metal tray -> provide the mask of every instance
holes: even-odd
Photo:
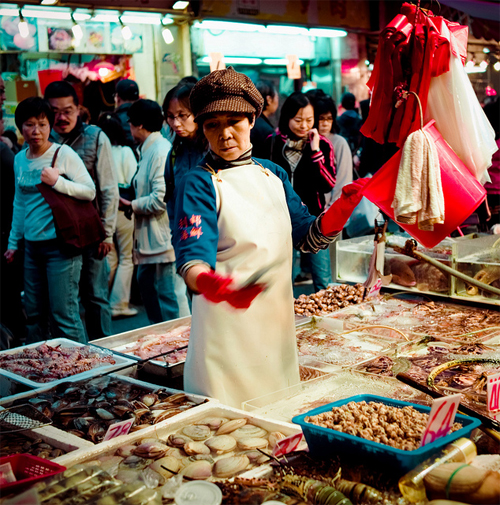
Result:
[[[160,334],[178,327],[186,325],[191,326],[191,316],[181,318],[172,320],[140,328],[132,330],[108,337],[92,341],[93,345],[110,350],[119,355],[137,361],[142,359],[132,354],[122,353],[119,349],[136,342],[141,337],[147,334]],[[174,364],[167,363],[159,360],[155,360],[147,363],[142,367],[142,371],[147,374],[170,378],[178,377],[183,374],[185,360]]]

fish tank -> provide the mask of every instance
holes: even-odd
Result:
[[[468,241],[458,241],[454,246],[455,268],[459,271],[482,282],[500,290],[500,236],[496,235],[489,235]],[[481,289],[457,278],[455,282],[456,288],[456,296],[462,299],[500,305],[500,296]]]
[[[421,293],[429,293],[448,296],[452,294],[452,280],[450,276],[429,263],[400,254],[394,250],[393,246],[404,247],[407,240],[411,238],[409,235],[387,234],[384,267],[384,275],[392,274],[392,283],[385,287]],[[374,235],[336,241],[337,252],[336,257],[337,282],[350,282],[361,283],[365,282],[368,276],[370,261],[374,248]],[[453,246],[455,239],[447,238],[432,249],[428,249],[419,244],[416,249],[451,267]]]

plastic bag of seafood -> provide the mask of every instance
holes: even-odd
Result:
[[[424,406],[373,395],[357,395],[318,408],[293,418],[293,422],[301,426],[311,453],[318,456],[327,456],[338,455],[347,459],[376,463],[390,468],[395,472],[402,474],[410,470],[429,457],[439,449],[459,438],[469,436],[473,430],[482,424],[479,420],[463,415],[457,414],[455,420],[463,427],[422,447],[415,448],[405,444],[405,438],[401,442],[408,450],[388,445],[393,432],[399,428],[401,433],[395,433],[400,439],[410,433],[414,423],[409,412],[408,406],[418,413],[430,414],[431,407]],[[387,415],[378,409],[369,416],[360,407],[369,402],[373,402],[384,407],[395,407],[402,412],[397,417],[401,419],[401,425],[396,428],[395,423],[389,423]],[[322,420],[323,416],[335,409],[344,406],[351,407],[351,412],[344,408],[340,415],[347,425],[347,429],[341,426],[337,418]],[[373,441],[375,430],[382,429],[379,439],[385,443]],[[346,432],[338,431],[343,428]]]

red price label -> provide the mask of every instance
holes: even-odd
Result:
[[[457,394],[437,399],[433,401],[429,419],[421,441],[421,447],[433,442],[439,438],[446,436],[449,432],[454,423],[455,416],[461,399],[461,394]]]
[[[297,433],[278,441],[273,450],[272,455],[278,457],[292,452],[297,449],[303,437],[303,433]]]
[[[118,422],[111,425],[109,427],[103,440],[106,441],[117,437],[123,435],[127,435],[131,428],[133,424],[135,419],[131,418],[124,421]]]
[[[380,292],[382,285],[382,280],[380,279],[378,279],[374,285],[373,285],[368,294],[367,297],[368,298],[377,297]]]
[[[488,376],[487,389],[487,403],[488,411],[493,412],[500,410],[500,373]]]

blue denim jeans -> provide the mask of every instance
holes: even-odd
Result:
[[[175,291],[176,262],[163,263],[141,264],[138,267],[137,276],[140,292],[148,318],[151,324],[154,324],[178,318],[179,316],[179,308]]]
[[[319,250],[316,254],[310,253],[304,253],[294,250],[292,274],[292,279],[294,280],[301,270],[301,257],[306,260],[310,267],[315,292],[328,287],[328,284],[332,282],[331,275],[331,267],[329,249]]]
[[[111,310],[109,300],[109,289],[108,285],[109,271],[109,265],[106,258],[100,259],[97,258],[97,253],[98,245],[85,249],[82,255],[83,263],[80,288],[80,295],[82,303],[85,309],[85,326],[90,340],[99,339],[111,335]]]
[[[27,315],[27,343],[31,343],[41,341],[51,337],[56,338],[67,338],[82,343],[87,343],[87,337],[80,316],[78,298],[79,281],[82,267],[82,255],[68,256],[60,250],[57,240],[40,241],[26,241],[24,274],[25,308]],[[52,333],[49,332],[49,318],[50,320]]]

